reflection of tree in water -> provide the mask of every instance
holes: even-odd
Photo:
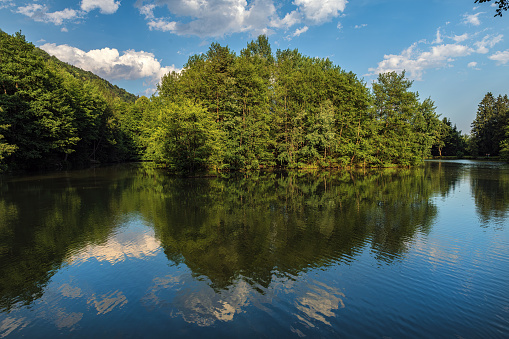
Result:
[[[206,276],[214,288],[224,290],[241,279],[262,291],[277,277],[291,277],[310,268],[355,260],[355,256],[369,244],[380,262],[391,262],[402,255],[416,232],[427,232],[436,214],[436,207],[428,200],[433,194],[446,192],[454,180],[444,180],[444,172],[431,168],[364,173],[333,172],[329,173],[273,173],[229,176],[222,178],[171,178],[158,171],[142,167],[117,167],[27,178],[11,178],[0,183],[0,310],[8,310],[19,303],[28,305],[41,296],[48,281],[72,253],[80,253],[93,245],[107,244],[110,236],[126,215],[136,213],[153,223],[156,236],[161,242],[167,257],[175,263],[185,263],[196,276]]]
[[[171,179],[163,177],[156,178],[159,196],[147,205],[152,209],[152,222],[168,258],[176,262],[184,262],[195,274],[207,276],[215,288],[223,289],[241,277],[252,284],[267,287],[275,275],[297,275],[301,271],[338,262],[350,262],[369,243],[377,259],[384,262],[391,262],[402,255],[416,232],[427,232],[438,211],[429,198],[444,188],[439,172],[428,169],[413,169],[373,172],[368,174],[340,172],[314,174],[308,173],[279,173],[257,174],[247,177],[232,176],[220,179]]]
[[[476,206],[476,211],[480,217],[482,225],[486,225],[493,221],[498,225],[500,221],[505,219],[509,210],[509,168],[502,166],[489,166],[485,167],[474,167],[470,169],[470,176],[472,193],[474,197]]]
[[[8,310],[18,303],[27,305],[42,296],[45,286],[56,271],[61,267],[69,253],[76,249],[82,248],[89,243],[100,243],[105,241],[115,225],[115,212],[118,208],[118,199],[112,199],[127,187],[132,179],[125,177],[116,177],[117,171],[102,171],[102,176],[95,176],[93,170],[72,173],[68,176],[64,173],[21,178],[13,177],[0,183],[0,310]],[[110,178],[116,178],[113,183]]]

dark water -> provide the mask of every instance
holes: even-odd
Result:
[[[139,166],[122,166],[26,177],[0,177],[0,338],[49,338],[57,336],[84,338],[225,337],[396,337],[502,338],[509,336],[509,168],[498,163],[465,162],[427,162],[425,168],[368,172],[274,173],[216,178],[172,178],[156,170]]]

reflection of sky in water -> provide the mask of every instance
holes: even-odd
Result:
[[[102,243],[90,243],[68,254],[64,265],[53,276],[44,290],[44,295],[27,307],[14,308],[10,313],[0,313],[0,338],[20,336],[31,337],[49,337],[56,333],[91,337],[108,335],[120,337],[130,335],[134,337],[202,336],[211,333],[215,336],[237,336],[246,332],[252,336],[266,336],[270,333],[298,336],[327,337],[346,335],[379,337],[406,334],[411,337],[417,334],[415,329],[428,329],[453,335],[450,324],[463,324],[463,333],[481,334],[475,327],[484,322],[477,314],[491,314],[491,319],[498,319],[497,327],[508,323],[500,317],[509,314],[509,310],[499,308],[507,299],[499,278],[509,277],[507,266],[507,229],[483,229],[476,213],[475,202],[470,189],[470,177],[466,173],[446,196],[438,195],[432,198],[440,213],[429,233],[419,233],[405,241],[400,260],[380,266],[368,240],[356,250],[355,260],[300,271],[296,277],[287,272],[274,272],[269,286],[262,286],[239,274],[228,288],[217,290],[207,277],[195,275],[185,264],[176,264],[168,260],[152,228],[137,214],[126,215],[113,234]],[[464,308],[462,312],[457,312],[457,304]],[[238,332],[227,332],[236,327]]]
[[[160,249],[160,243],[155,237],[153,230],[147,227],[143,227],[143,221],[137,216],[119,227],[121,231],[114,234],[103,244],[90,244],[73,254],[68,259],[69,264],[78,264],[94,259],[98,261],[106,261],[112,264],[132,258],[141,259],[145,257],[155,256]]]
[[[16,308],[9,314],[0,314],[0,338],[13,335],[42,336],[35,330],[43,323],[50,334],[56,330],[65,333],[79,333],[72,331],[94,327],[101,328],[101,321],[106,321],[112,326],[111,322],[124,326],[118,333],[128,333],[128,327],[142,327],[146,325],[143,319],[154,316],[167,322],[166,326],[171,327],[172,322],[182,322],[195,325],[199,328],[231,323],[239,317],[246,317],[247,312],[256,313],[265,317],[273,317],[280,307],[294,309],[289,315],[293,333],[302,334],[305,328],[330,325],[329,319],[334,317],[337,310],[345,307],[343,300],[345,295],[337,289],[317,281],[310,282],[305,279],[294,280],[296,277],[275,277],[267,288],[250,284],[241,276],[229,288],[218,291],[213,289],[207,277],[197,277],[184,265],[170,265],[152,231],[139,217],[133,216],[119,227],[118,231],[102,244],[89,244],[69,255],[64,269],[57,272],[46,287],[43,296],[35,301],[29,308],[23,307]]]

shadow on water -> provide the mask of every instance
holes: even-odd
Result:
[[[91,244],[103,244],[111,236],[126,215],[137,213],[152,227],[170,263],[186,265],[196,277],[206,277],[212,287],[223,291],[240,279],[251,285],[266,288],[277,276],[292,277],[313,268],[350,263],[368,247],[379,264],[386,265],[403,258],[417,233],[428,233],[438,212],[431,198],[438,195],[447,195],[464,174],[466,164],[444,168],[438,163],[428,163],[426,167],[407,170],[393,170],[362,172],[307,172],[238,174],[215,178],[177,178],[168,176],[158,170],[142,166],[124,166],[27,177],[0,178],[0,308],[5,312],[20,304],[28,305],[42,296],[45,287],[55,272],[67,264],[68,256]],[[471,178],[480,214],[506,213],[509,199],[501,200],[500,196],[507,193],[507,173],[500,169],[500,175],[493,182],[472,170]]]

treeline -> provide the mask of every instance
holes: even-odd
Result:
[[[430,99],[420,101],[417,93],[410,91],[412,82],[405,78],[405,74],[389,73],[380,75],[370,90],[354,73],[344,71],[329,60],[303,56],[296,50],[278,50],[274,55],[266,37],[260,36],[237,55],[227,47],[213,43],[207,53],[191,56],[181,73],[174,72],[164,76],[158,89],[158,96],[144,102],[143,122],[146,156],[178,171],[212,168],[225,169],[256,169],[262,167],[300,168],[304,167],[407,166],[419,164],[430,154],[430,148],[439,141],[439,128],[442,124]]]
[[[136,97],[118,88],[95,76],[59,61],[27,42],[21,32],[11,36],[0,30],[0,165],[4,170],[7,166],[10,170],[22,169],[61,168],[70,164],[84,165],[93,162],[125,161],[135,158],[136,151],[132,139],[123,131],[122,112]]]
[[[237,55],[227,47],[213,43],[207,53],[191,56],[181,72],[167,74],[161,80],[157,94],[150,98],[142,97],[135,101],[133,96],[49,56],[26,41],[20,32],[12,36],[0,32],[0,58],[2,65],[0,72],[0,164],[11,169],[54,168],[68,165],[144,159],[154,161],[175,172],[191,172],[205,170],[239,170],[275,167],[286,168],[319,167],[330,168],[408,166],[420,164],[431,152],[450,153],[452,127],[448,119],[440,120],[431,99],[420,100],[417,93],[411,91],[412,82],[405,78],[405,73],[381,73],[371,89],[353,73],[345,71],[328,60],[304,56],[296,50],[279,50],[274,54],[265,36],[260,36]]]

